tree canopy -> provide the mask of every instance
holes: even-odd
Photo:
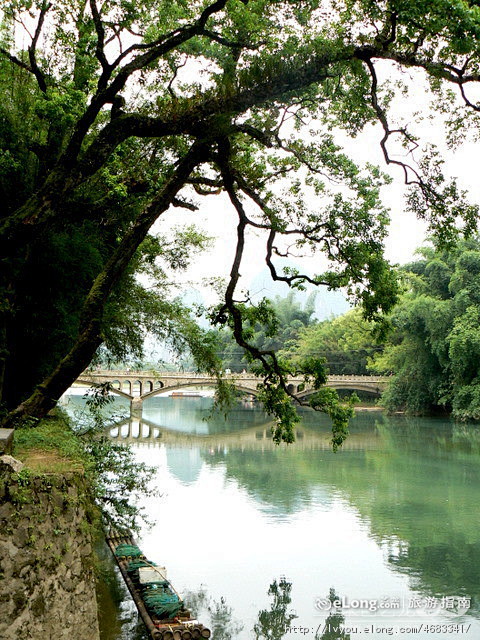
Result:
[[[304,357],[311,356],[324,359],[326,368],[331,375],[370,375],[368,365],[371,358],[383,349],[383,344],[378,342],[375,335],[376,327],[374,323],[364,318],[360,306],[340,316],[305,327],[300,330],[296,339],[289,345],[290,357],[300,359]]]
[[[375,165],[358,166],[335,139],[338,130],[353,138],[373,122],[379,125],[378,141],[386,163],[395,167],[410,187],[409,207],[428,221],[443,241],[452,241],[459,218],[468,233],[476,226],[477,212],[453,181],[443,175],[441,158],[433,147],[423,148],[412,123],[391,116],[396,70],[410,70],[399,77],[400,90],[414,95],[427,81],[438,111],[446,112],[451,143],[458,139],[466,121],[475,125],[479,108],[469,88],[479,81],[480,7],[468,0],[329,0],[192,0],[126,2],[118,0],[8,0],[2,4],[3,28],[0,49],[1,126],[0,184],[3,206],[0,227],[2,300],[0,329],[1,385],[9,415],[4,424],[44,415],[90,362],[100,345],[114,335],[122,339],[138,324],[130,320],[134,269],[156,263],[158,254],[175,268],[187,259],[183,248],[202,244],[197,236],[186,241],[151,237],[148,232],[161,215],[175,223],[175,207],[195,210],[198,200],[225,191],[237,216],[237,245],[221,303],[209,313],[213,324],[230,324],[237,343],[258,361],[270,407],[279,420],[278,437],[292,438],[286,374],[300,370],[279,359],[274,351],[253,346],[244,325],[273,320],[265,305],[252,305],[239,288],[242,259],[250,230],[264,234],[264,259],[273,278],[299,287],[305,282],[347,288],[371,318],[391,308],[396,296],[395,276],[382,255],[388,216],[379,194],[387,179]],[[279,267],[279,258],[301,250],[324,254],[329,265],[312,274]],[[25,333],[32,349],[44,350],[26,386],[20,381],[26,370],[14,358]],[[186,315],[179,309],[157,308],[157,317],[171,318],[166,333]],[[302,369],[320,385],[324,377],[320,366],[309,361]],[[155,305],[167,297],[160,290]],[[183,335],[198,336],[191,327]]]

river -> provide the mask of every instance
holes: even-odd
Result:
[[[352,422],[351,433],[342,450],[335,454],[330,449],[327,417],[313,412],[304,412],[295,445],[277,447],[270,442],[268,421],[259,409],[239,405],[225,420],[221,414],[206,422],[212,400],[205,398],[155,398],[144,404],[143,419],[111,428],[112,437],[133,443],[138,459],[156,467],[155,481],[162,495],[144,501],[154,526],[141,534],[140,545],[149,558],[167,567],[170,580],[198,612],[200,619],[214,630],[214,640],[240,640],[294,638],[368,638],[411,637],[422,639],[456,637],[476,639],[480,637],[480,536],[478,502],[480,483],[480,428],[453,424],[449,420],[389,417],[377,412],[360,412]],[[110,640],[142,637],[140,630],[132,630],[131,608],[125,604],[115,634],[103,635]],[[341,621],[345,631],[337,630]]]

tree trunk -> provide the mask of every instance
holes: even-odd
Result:
[[[30,417],[37,419],[44,417],[56,404],[61,395],[72,385],[89,364],[102,341],[100,334],[99,325],[95,326],[91,325],[80,334],[74,346],[69,353],[58,365],[51,375],[35,388],[30,397],[9,413],[1,425],[6,428],[15,428],[21,422]]]
[[[2,311],[0,313],[0,405],[3,400],[4,390],[4,386],[6,366],[6,360],[8,355],[7,342],[6,319],[6,312]]]

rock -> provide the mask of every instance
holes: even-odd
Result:
[[[15,542],[17,546],[22,547],[26,545],[30,538],[30,534],[28,529],[29,528],[25,526],[23,527],[18,527],[15,536]]]
[[[64,590],[68,592],[72,592],[75,588],[75,583],[69,575],[62,580],[62,584],[61,585]]]
[[[24,466],[24,464],[10,455],[2,455],[0,458],[0,474],[13,473],[18,473]]]
[[[83,575],[83,571],[82,564],[80,560],[76,560],[70,565],[66,565],[70,567],[71,573],[74,578],[79,578]]]
[[[17,555],[19,551],[16,545],[12,543],[12,541],[8,539],[3,541],[2,542],[2,551],[12,559]]]
[[[29,565],[34,565],[36,557],[34,549],[21,549],[16,553],[14,558],[17,571],[21,571],[25,567]]]
[[[5,521],[9,520],[16,511],[15,507],[9,502],[5,502],[4,504],[0,505],[0,521],[5,519]]]
[[[10,429],[0,428],[0,453],[4,453],[8,454],[11,453],[13,445],[14,430]]]
[[[57,490],[52,495],[52,502],[54,506],[55,507],[61,511],[65,508],[65,498],[63,493]]]
[[[16,481],[13,474],[22,468],[22,464],[10,456],[2,456],[0,460],[0,486],[6,487],[0,512],[0,640],[16,640],[20,638],[68,640],[73,637],[79,640],[99,640],[94,578],[91,572],[86,572],[84,566],[90,562],[88,554],[93,552],[89,532],[82,527],[86,516],[80,504],[79,490],[75,476],[68,482],[63,476],[33,477],[27,486]],[[67,508],[63,508],[64,495],[68,495]]]

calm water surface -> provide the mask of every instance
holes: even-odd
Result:
[[[142,533],[140,544],[148,557],[167,567],[172,584],[187,597],[203,622],[212,626],[215,640],[267,638],[348,638],[352,639],[402,637],[426,639],[452,637],[480,639],[480,538],[478,500],[480,485],[480,430],[437,419],[388,418],[377,412],[360,413],[352,423],[351,434],[340,453],[331,453],[327,419],[320,414],[305,413],[295,445],[275,447],[269,439],[269,424],[260,410],[239,406],[225,421],[221,415],[205,423],[211,400],[203,398],[155,398],[145,403],[142,422],[134,421],[112,429],[112,436],[133,443],[138,459],[156,467],[156,483],[163,495],[145,502],[155,527]],[[343,603],[344,636],[325,627],[331,588]],[[141,638],[129,620],[113,638]],[[462,597],[463,612],[448,611],[453,596]]]

